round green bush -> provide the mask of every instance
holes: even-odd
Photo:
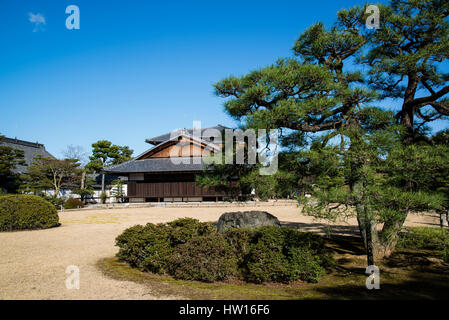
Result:
[[[302,280],[308,282],[317,283],[322,276],[324,275],[325,271],[323,267],[323,261],[320,257],[315,255],[311,253],[311,251],[305,248],[291,248],[288,255],[288,276],[287,281],[290,282],[298,280]]]
[[[41,229],[53,227],[59,225],[59,217],[56,209],[52,204],[40,197],[32,195],[7,195],[5,196],[0,196],[0,231],[20,230],[29,229]]]
[[[200,222],[199,220],[191,218],[181,218],[167,223],[167,226],[171,228],[170,233],[170,238],[172,247],[175,247],[179,245],[187,242],[194,237],[212,234],[217,232],[216,227],[210,223]]]
[[[82,208],[84,207],[84,203],[80,200],[75,198],[68,198],[64,205],[65,210],[66,209],[73,209]]]
[[[236,275],[237,271],[237,262],[228,243],[221,234],[216,233],[208,235],[196,237],[185,243],[177,247],[174,251],[170,261],[169,271],[176,279],[193,280],[208,282],[218,281],[227,279],[232,276]]]
[[[127,229],[120,235],[116,238],[116,244],[121,248],[116,256],[127,262],[132,266],[139,268],[143,271],[147,271],[155,273],[164,273],[167,268],[167,262],[173,250],[170,243],[170,228],[163,224],[156,224],[149,223],[145,226],[137,225]]]
[[[246,270],[245,279],[250,282],[260,283],[265,282],[288,282],[289,278],[289,270],[288,261],[279,249],[271,247],[264,242],[260,242],[252,246],[245,260]]]
[[[249,251],[246,256],[244,264],[246,267],[245,278],[249,281],[258,283],[265,282],[282,282],[286,283],[301,280],[309,282],[317,282],[324,273],[324,267],[328,264],[329,260],[325,251],[324,241],[320,236],[310,233],[305,233],[289,228],[280,228],[267,226],[256,229],[251,241],[251,245]]]
[[[192,238],[216,233],[216,229],[212,224],[199,222],[199,220],[188,218],[181,218],[165,224],[155,224],[149,223],[145,226],[137,225],[127,229],[120,235],[116,239],[116,245],[120,248],[117,257],[127,262],[132,266],[139,268],[141,270],[156,273],[163,273],[167,272],[168,260],[176,247],[187,242]]]

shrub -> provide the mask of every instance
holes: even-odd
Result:
[[[117,256],[131,265],[145,271],[156,273],[167,273],[178,279],[203,281],[208,282],[224,280],[232,276],[258,283],[265,282],[291,282],[299,279],[310,282],[317,282],[324,271],[323,267],[331,260],[326,253],[323,239],[317,235],[300,232],[291,228],[263,227],[254,230],[248,229],[229,229],[223,234],[217,232],[216,227],[209,223],[205,223],[189,218],[183,218],[164,224],[155,225],[150,223],[145,226],[138,225],[127,229],[115,240],[120,249]]]
[[[54,205],[57,209],[61,209],[61,205],[62,207],[64,204],[64,200],[62,198],[58,198],[53,196],[44,196],[43,198],[47,201]]]
[[[31,229],[40,229],[53,227],[59,225],[59,217],[56,209],[52,204],[40,197],[32,195],[8,195],[4,196],[0,196],[0,231]]]
[[[308,232],[301,232],[297,230],[289,228],[282,228],[284,236],[284,247],[288,250],[291,248],[295,248],[299,247],[303,249],[306,249],[311,252],[315,254],[320,255],[325,253],[325,243],[323,238],[316,234]]]
[[[300,279],[301,280],[314,283],[318,282],[321,277],[325,272],[320,257],[313,255],[310,250],[302,248],[291,248],[288,255],[289,257],[289,264],[288,281],[290,282],[295,281]]]
[[[119,252],[115,255],[119,258],[127,262],[134,267],[140,267],[141,262],[144,258],[140,254],[142,245],[141,244],[142,241],[138,241],[142,236],[145,227],[141,225],[136,225],[126,229],[116,238],[116,244],[119,248]]]
[[[145,271],[156,273],[162,273],[167,272],[168,260],[172,253],[174,248],[189,241],[191,239],[195,237],[216,233],[216,229],[212,224],[199,222],[198,220],[189,218],[183,218],[164,224],[153,224],[149,223],[145,226],[137,225],[127,229],[120,235],[116,239],[116,245],[120,248],[117,256],[131,265]]]
[[[166,225],[162,224],[157,225],[149,223],[145,226],[137,225],[127,229],[120,235],[116,239],[116,243],[120,249],[117,255],[119,258],[127,262],[132,266],[139,268],[143,271],[147,271],[155,273],[164,273],[167,268],[167,262],[172,252],[172,247],[170,246],[169,229]]]
[[[320,236],[310,233],[305,233],[289,228],[281,228],[266,226],[256,230],[252,240],[251,247],[246,257],[246,271],[245,278],[250,281],[259,282],[266,282],[270,281],[279,282],[291,282],[299,279],[308,282],[317,282],[324,271],[323,267],[329,263],[331,259],[326,255],[324,241]]]
[[[233,252],[238,262],[238,266],[242,266],[245,257],[248,253],[250,248],[250,243],[251,243],[255,233],[253,230],[245,228],[232,228],[225,231],[223,235],[227,241],[233,251]]]
[[[84,203],[80,200],[75,198],[70,198],[65,202],[64,207],[66,209],[71,209],[82,208],[84,207]]]
[[[237,273],[237,262],[228,243],[221,234],[215,233],[207,235],[196,237],[185,243],[177,247],[174,251],[170,261],[170,273],[177,279],[202,281],[209,282],[224,280]]]
[[[271,247],[262,241],[252,246],[245,261],[246,269],[247,273],[243,276],[249,281],[258,283],[267,282],[288,282],[289,275],[288,277],[289,270],[288,261],[280,249]]]
[[[106,193],[104,192],[103,191],[100,195],[100,199],[102,204],[105,204],[108,197]]]
[[[423,249],[436,250],[440,256],[444,261],[449,262],[449,230],[441,228],[419,227],[414,227],[412,228],[408,228],[403,232],[399,233],[399,238],[397,246],[402,248]]]
[[[174,247],[187,242],[194,237],[206,235],[216,233],[216,227],[210,223],[200,222],[199,220],[190,218],[181,218],[168,223],[167,222],[167,226],[171,228],[170,232],[170,236],[171,246]]]

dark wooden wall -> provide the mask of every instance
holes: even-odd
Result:
[[[217,191],[213,188],[202,188],[198,186],[193,182],[147,182],[129,181],[128,184],[128,192],[127,190],[128,197],[185,197],[208,196],[221,196],[225,194],[223,192]]]

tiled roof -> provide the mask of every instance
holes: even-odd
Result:
[[[24,151],[24,161],[26,162],[27,166],[18,166],[13,172],[19,173],[23,173],[27,171],[27,167],[31,165],[37,155],[41,155],[47,157],[54,158],[54,156],[47,152],[44,145],[42,144],[26,141],[4,137],[0,139],[0,145],[8,146],[16,149]]]
[[[203,162],[201,157],[181,157],[177,158],[152,158],[141,160],[131,160],[121,164],[114,166],[106,167],[104,171],[111,174],[118,173],[128,173],[151,172],[172,172],[195,171],[202,171],[205,166]],[[175,163],[175,161],[179,161],[180,163]],[[196,163],[197,160],[200,163]]]
[[[118,165],[107,167],[103,170],[107,173],[113,174],[152,172],[174,172],[197,171],[201,171],[207,167],[203,162],[201,157],[183,157],[161,158],[151,158],[138,160],[144,155],[158,147],[159,147],[172,140],[177,140],[178,137],[182,136],[194,138],[193,135],[193,129],[181,129],[146,140],[146,142],[156,145],[152,149],[148,150],[131,160]],[[221,125],[202,129],[200,133],[208,135],[199,141],[215,149],[221,148],[215,143],[221,141],[221,132],[228,128]],[[212,130],[214,138],[212,142],[209,136],[211,132],[206,132],[206,130]]]

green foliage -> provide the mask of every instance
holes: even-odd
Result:
[[[94,172],[100,172],[105,166],[112,165],[116,165],[132,159],[132,155],[133,151],[127,146],[123,146],[113,145],[110,141],[104,140],[100,140],[92,144],[92,155],[93,156],[89,157],[90,161],[86,166],[87,169]]]
[[[279,248],[273,247],[264,242],[259,242],[253,245],[252,245],[245,262],[247,270],[246,277],[247,281],[259,283],[266,282],[288,282],[289,278],[289,274],[288,261]]]
[[[53,227],[59,225],[59,217],[57,211],[53,205],[40,197],[32,195],[8,195],[6,196],[0,196],[0,230],[5,231],[29,229],[40,229]]]
[[[100,195],[100,199],[102,204],[105,204],[108,197],[106,193],[104,192],[103,191]]]
[[[0,136],[0,194],[5,191],[10,192],[16,192],[20,184],[20,175],[13,172],[17,167],[19,165],[25,166],[26,164],[24,160],[24,151],[16,149],[6,146],[1,145],[2,141],[2,136]]]
[[[61,209],[64,204],[64,200],[63,198],[59,198],[52,196],[48,196],[42,195],[41,197],[50,203],[54,205],[57,210]]]
[[[262,200],[281,198],[294,198],[297,190],[297,175],[291,169],[291,164],[284,161],[282,154],[280,157],[279,168],[274,175],[260,175],[260,170],[263,164],[250,164],[248,160],[248,147],[245,145],[243,164],[234,164],[232,165],[215,163],[211,165],[214,170],[204,170],[202,174],[196,176],[196,183],[203,187],[210,188],[212,187],[219,191],[223,191],[232,198],[240,200],[241,199],[245,200],[255,196]],[[225,158],[225,153],[223,153],[221,163],[226,163]],[[236,149],[233,145],[234,152],[232,157],[236,158]]]
[[[120,249],[117,256],[132,265],[142,270],[157,273],[163,273],[167,271],[167,260],[171,255],[173,250],[178,246],[187,242],[191,239],[197,237],[216,233],[216,228],[212,225],[208,223],[202,223],[195,219],[187,218],[181,218],[165,224],[159,224],[155,225],[150,223],[143,227],[138,225],[125,230],[121,235],[117,237],[116,242]]]
[[[297,59],[281,59],[273,64],[239,77],[230,76],[214,84],[217,95],[226,99],[224,105],[227,113],[241,122],[244,128],[277,128],[286,133],[281,142],[290,151],[285,155],[286,173],[296,169],[294,176],[279,183],[313,193],[318,202],[309,207],[309,213],[334,220],[345,215],[349,206],[355,207],[369,262],[373,264],[373,250],[387,248],[386,255],[394,249],[397,234],[410,210],[426,210],[441,207],[447,196],[446,151],[441,148],[415,146],[416,150],[404,148],[401,144],[429,140],[425,135],[425,124],[449,115],[448,97],[449,89],[447,74],[441,70],[449,53],[449,3],[437,0],[411,1],[392,0],[389,5],[380,4],[381,28],[377,30],[366,29],[366,6],[339,11],[333,27],[327,28],[321,23],[314,24],[300,35],[293,48]],[[279,181],[273,177],[260,178],[253,172],[245,172],[243,178],[265,198],[275,193]],[[402,109],[395,114],[370,106],[372,102],[385,97],[401,99]],[[384,221],[382,236],[378,239],[376,225]],[[362,64],[368,65],[368,75],[363,73]]]
[[[398,243],[398,247],[414,249],[422,249],[437,250],[442,259],[446,262],[449,262],[449,230],[441,228],[419,227],[414,227],[412,228],[408,228],[403,232],[401,232]]]
[[[254,230],[247,228],[229,228],[223,235],[228,242],[237,260],[239,268],[244,267],[244,260],[249,251],[250,247],[250,243],[254,236]]]
[[[167,267],[168,259],[171,255],[173,249],[170,244],[169,233],[170,228],[163,224],[159,224],[155,225],[150,223],[145,226],[137,225],[127,229],[120,235],[116,238],[116,244],[120,249],[117,255],[119,258],[127,262],[132,266],[136,267],[142,270],[157,273],[162,273],[166,271]]]
[[[324,263],[322,258],[316,256],[309,250],[301,248],[291,248],[288,253],[289,269],[289,281],[294,281],[300,279],[307,282],[315,283],[319,282],[320,278],[326,273],[323,267]]]
[[[203,281],[204,282],[211,282],[225,280],[237,273],[237,261],[232,253],[232,249],[220,233],[215,233],[193,238],[187,242],[178,246],[174,251],[170,259],[169,269],[171,274],[178,279]]]
[[[81,199],[85,199],[87,196],[91,196],[94,194],[94,190],[93,187],[89,186],[86,187],[82,189],[77,187],[73,189],[72,188],[72,193],[80,196]]]
[[[121,179],[117,179],[117,180],[112,181],[111,186],[112,184],[111,191],[111,196],[116,198],[118,202],[124,201],[123,200],[123,198],[125,194],[124,191],[123,186],[124,188],[124,183]]]
[[[445,70],[445,62],[449,57],[449,5],[447,1],[431,0],[415,0],[409,1],[391,0],[389,4],[377,4],[380,10],[381,24],[380,28],[371,30],[365,27],[366,16],[366,6],[362,8],[353,8],[350,13],[347,9],[338,13],[342,17],[351,17],[359,21],[358,30],[367,39],[367,45],[359,62],[366,64],[369,68],[369,76],[368,81],[373,89],[378,90],[384,98],[391,98],[398,99],[402,105],[400,110],[396,115],[400,122],[406,129],[404,142],[409,143],[414,140],[421,139],[419,133],[423,125],[449,115],[449,105],[447,95],[449,91],[449,79]]]
[[[210,234],[216,233],[216,227],[209,223],[204,222],[200,222],[196,219],[185,217],[187,218],[181,218],[167,223],[167,226],[170,227],[170,238],[171,246],[174,247],[187,242],[194,237],[203,236]]]
[[[29,168],[27,173],[24,178],[24,182],[21,187],[22,192],[32,192],[38,194],[42,194],[44,190],[52,189],[55,197],[59,197],[59,192],[64,188],[69,188],[79,183],[81,175],[80,163],[75,159],[70,159],[60,160],[48,157],[45,157],[38,155],[35,160]]]
[[[73,209],[82,208],[84,207],[84,203],[80,200],[75,198],[69,198],[64,204],[64,208],[67,209]]]
[[[131,265],[145,271],[156,273],[167,273],[179,279],[213,282],[235,277],[258,283],[267,281],[276,282],[291,282],[299,279],[310,282],[316,282],[324,273],[324,269],[332,259],[327,254],[323,241],[319,236],[301,232],[288,228],[264,227],[255,230],[247,229],[229,229],[223,234],[218,233],[213,225],[189,218],[183,218],[164,224],[140,226],[138,225],[127,229],[117,237],[116,242],[120,249],[117,256]]]
[[[259,282],[266,282],[270,281],[279,282],[292,282],[298,280],[310,282],[318,282],[321,276],[324,275],[324,268],[330,261],[326,254],[323,239],[314,234],[300,232],[290,228],[262,227],[256,230],[252,238],[250,248],[245,258],[245,263],[247,271],[245,277],[250,281]]]

